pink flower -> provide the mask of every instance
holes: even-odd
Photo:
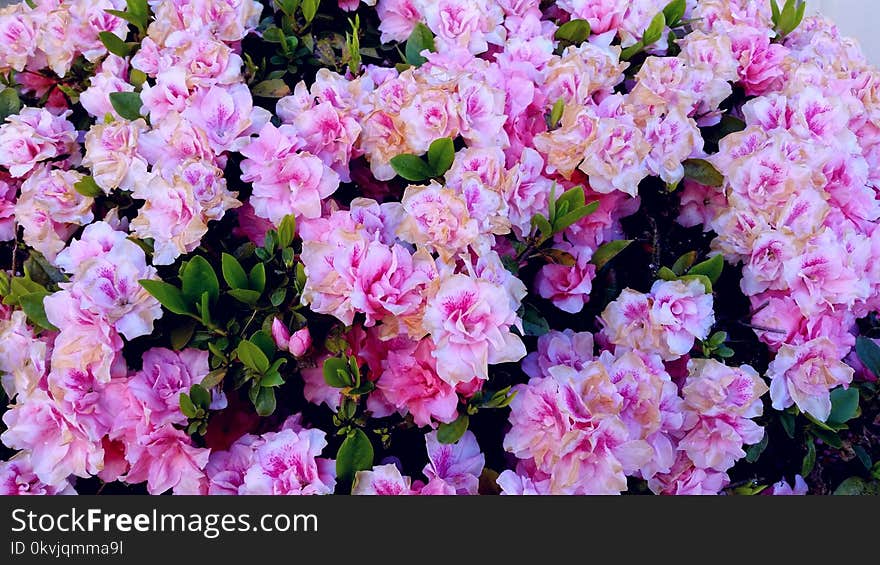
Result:
[[[684,452],[680,451],[671,472],[657,475],[648,481],[649,487],[655,494],[676,495],[718,495],[730,480],[726,473],[698,467],[690,460]]]
[[[758,444],[764,436],[765,430],[749,419],[726,416],[715,417],[701,417],[695,427],[689,430],[687,434],[679,443],[679,449],[684,450],[697,467],[704,469],[713,469],[720,472],[727,471],[739,459],[745,456],[744,445]]]
[[[291,335],[284,324],[277,318],[273,321],[272,328],[272,334],[277,347],[284,351],[288,351],[295,357],[301,357],[305,355],[311,347],[312,341],[310,333],[307,327],[298,330]]]
[[[501,25],[503,15],[496,3],[485,0],[415,0],[417,5],[425,18],[427,25],[436,36],[438,46],[442,51],[463,48],[474,54],[484,53],[488,48],[488,43],[502,45],[504,38],[504,29]]]
[[[404,137],[407,145],[413,153],[420,155],[425,153],[433,141],[439,138],[449,137],[456,138],[460,130],[459,109],[456,101],[448,90],[437,88],[420,90],[400,111],[399,117],[405,130]]]
[[[209,481],[208,494],[213,495],[237,495],[244,485],[244,476],[253,464],[254,445],[259,444],[262,440],[250,434],[246,434],[240,438],[225,451],[212,451],[208,462],[206,466],[205,471]]]
[[[75,171],[67,171],[39,165],[22,184],[21,193],[15,205],[16,220],[24,229],[24,240],[29,245],[44,254],[50,261],[54,260],[57,253],[63,249],[67,240],[79,225],[86,225],[94,219],[92,209],[94,198],[83,196],[73,186],[82,179],[83,175]]]
[[[650,146],[640,129],[620,118],[600,118],[596,125],[596,133],[586,149],[583,160],[578,168],[589,176],[591,188],[597,192],[608,193],[618,190],[635,197],[638,192],[638,185],[649,173],[647,166],[647,158],[650,152]]]
[[[847,386],[852,380],[854,372],[852,368],[840,361],[834,344],[828,337],[820,337],[795,347],[784,343],[768,368],[767,374],[771,381],[770,389],[773,406],[776,410],[782,410],[794,404],[803,411],[824,422],[828,417],[831,411],[830,390],[840,385]]]
[[[775,496],[789,496],[806,495],[808,492],[808,488],[807,484],[802,476],[796,473],[794,481],[794,486],[789,485],[783,478],[778,482],[773,484],[769,490],[769,494]]]
[[[335,465],[333,460],[318,457],[327,444],[324,432],[316,429],[304,429],[297,432],[290,429],[286,429],[279,432],[268,433],[263,436],[264,442],[255,448],[254,463],[245,474],[242,494],[290,495],[331,494],[336,486]]]
[[[404,217],[398,229],[398,236],[406,242],[422,245],[438,253],[442,261],[447,262],[474,242],[479,235],[477,222],[470,217],[466,201],[454,190],[433,182],[427,186],[409,186],[405,191],[401,202],[404,213]]]
[[[467,431],[455,444],[442,444],[437,438],[437,432],[429,432],[425,438],[429,462],[422,471],[430,481],[440,480],[452,487],[454,494],[467,494],[474,495],[478,494],[479,479],[485,463],[485,458],[481,452],[475,436],[471,431]]]
[[[530,378],[538,378],[544,376],[549,376],[549,368],[559,365],[566,365],[579,371],[595,359],[593,335],[588,332],[575,333],[573,330],[567,329],[561,332],[552,330],[538,338],[537,350],[529,354],[522,362],[522,369]]]
[[[575,265],[551,264],[544,265],[536,278],[536,290],[542,297],[551,300],[556,307],[566,312],[574,314],[580,312],[589,300],[589,296],[592,289],[592,280],[595,276],[596,269],[594,265],[588,262],[587,258],[583,256],[575,260]]]
[[[3,422],[7,428],[0,437],[4,445],[14,449],[29,451],[34,474],[45,484],[56,485],[64,483],[71,474],[80,477],[87,477],[97,474],[102,467],[103,451],[100,446],[91,441],[81,429],[67,419],[56,402],[43,392],[37,392],[26,400],[11,407],[3,416]]]
[[[351,493],[355,495],[370,495],[389,496],[410,495],[416,493],[412,490],[410,477],[402,476],[397,466],[392,463],[373,467],[371,471],[360,471],[356,473]]]
[[[291,126],[276,127],[266,123],[257,138],[240,151],[246,158],[242,163],[242,181],[253,182],[254,190],[250,202],[257,216],[269,219],[277,226],[285,215],[294,214],[299,218],[318,218],[321,214],[321,201],[333,194],[339,185],[339,175],[327,166],[317,157],[307,152],[297,151],[303,141],[289,135]]]
[[[6,123],[0,126],[0,166],[6,167],[14,178],[22,177],[32,170],[39,162],[74,154],[78,147],[76,143],[77,136],[74,126],[66,119],[69,111],[57,116],[44,109],[24,108],[16,115],[9,116]]]
[[[192,94],[186,82],[186,71],[179,67],[171,67],[158,74],[155,85],[144,84],[141,97],[144,110],[148,113],[152,122],[157,123],[163,119],[169,112],[183,113]]]
[[[688,363],[689,376],[682,390],[682,394],[688,407],[702,416],[738,415],[747,418],[752,418],[762,415],[763,406],[760,399],[769,389],[757,372],[750,366],[730,367],[711,359],[691,359]]]
[[[379,0],[376,7],[380,22],[379,29],[381,33],[382,44],[394,41],[402,42],[407,40],[415,26],[421,19],[421,15],[416,7],[416,0]]]
[[[110,94],[118,92],[134,92],[134,87],[125,80],[127,73],[127,63],[115,55],[111,55],[101,64],[100,71],[90,78],[90,86],[80,94],[79,102],[88,113],[96,118],[99,123],[108,115],[121,119],[113,107],[110,98]]]
[[[137,444],[128,446],[126,458],[131,464],[131,468],[122,480],[129,483],[147,482],[147,489],[150,494],[161,494],[172,488],[175,494],[184,495],[206,494],[207,490],[207,479],[203,470],[208,462],[210,450],[193,446],[190,437],[170,424],[166,424],[158,429],[138,438]]]
[[[133,121],[119,121],[108,124],[99,123],[93,126],[86,135],[85,140],[86,153],[82,163],[91,169],[91,175],[97,184],[107,193],[118,187],[130,190],[134,188],[137,177],[146,176],[147,164],[145,160],[138,152],[138,143],[140,134],[147,130],[146,124],[142,119]]]
[[[34,56],[37,45],[37,35],[39,31],[39,21],[32,16],[28,11],[21,10],[16,13],[5,10],[0,19],[0,40],[4,47],[0,52],[0,67],[5,73],[9,70],[22,71],[30,58]]]
[[[56,485],[45,484],[34,473],[30,457],[24,452],[9,460],[0,462],[0,495],[6,496],[19,495],[72,495],[76,494],[72,484],[66,480]]]
[[[143,368],[133,375],[129,383],[133,396],[139,400],[149,412],[150,422],[157,427],[167,424],[185,424],[187,419],[180,410],[180,393],[188,394],[192,385],[200,383],[209,372],[208,360],[209,352],[190,348],[177,352],[162,348],[152,348],[143,354]]]
[[[730,33],[734,55],[739,64],[740,83],[743,85],[748,96],[762,95],[779,88],[783,73],[782,63],[788,51],[783,45],[776,43],[771,43],[769,36],[759,30],[751,29],[744,26],[735,26]]]
[[[501,286],[481,279],[474,279],[465,275],[451,275],[441,281],[438,291],[428,302],[423,323],[435,344],[434,356],[438,361],[438,373],[442,379],[453,385],[477,377],[488,380],[488,364],[519,361],[526,353],[523,342],[510,331],[510,326],[519,323],[506,292]]]
[[[40,384],[47,371],[47,343],[36,338],[33,331],[28,325],[26,314],[22,311],[13,311],[9,320],[0,320],[0,370],[3,389],[6,393],[7,398],[14,399],[17,394],[23,398],[29,396]]]
[[[247,133],[258,131],[268,122],[270,115],[267,110],[254,106],[250,91],[245,84],[237,84],[229,87],[212,86],[211,88],[197,90],[188,108],[183,112],[183,116],[191,123],[204,131],[213,150],[218,155],[225,151],[237,151],[248,143]]]
[[[182,182],[170,183],[158,175],[153,175],[135,190],[132,196],[146,200],[144,206],[139,210],[138,215],[131,223],[132,232],[141,239],[152,238],[154,242],[153,264],[158,265],[169,265],[180,255],[190,252],[196,248],[207,230],[206,220],[200,214],[201,208],[192,191]]]
[[[570,13],[573,19],[584,19],[589,22],[593,34],[600,34],[618,28],[625,13],[629,2],[622,0],[562,0],[557,3],[558,7]]]
[[[376,384],[378,389],[390,403],[403,413],[409,412],[418,426],[430,425],[433,420],[448,423],[453,421],[457,416],[458,397],[454,388],[441,379],[437,372],[437,362],[433,355],[434,349],[431,341],[426,339],[413,346],[389,351],[386,358],[382,363],[382,373]]]
[[[652,322],[661,334],[661,341],[665,343],[665,355],[661,355],[665,360],[688,353],[693,347],[695,339],[705,339],[715,320],[712,304],[712,295],[707,295],[703,286],[699,281],[656,281],[651,290],[653,297],[650,315]]]

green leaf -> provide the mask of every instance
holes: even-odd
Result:
[[[260,300],[261,293],[253,290],[245,289],[232,289],[227,293],[235,299],[243,303],[250,305],[256,304]]]
[[[278,227],[278,246],[282,248],[287,248],[293,243],[296,232],[296,220],[294,215],[290,214],[284,217]]]
[[[589,38],[591,31],[590,23],[582,19],[574,19],[567,22],[558,28],[554,36],[555,40],[565,41],[577,45],[582,43]]]
[[[112,32],[106,31],[102,31],[98,33],[99,38],[110,53],[124,58],[129,56],[132,50],[132,46],[128,44],[121,38]]]
[[[260,373],[264,373],[269,369],[270,365],[269,359],[259,346],[247,340],[243,340],[239,344],[236,351],[239,359],[244,365]]]
[[[692,267],[687,274],[690,275],[702,275],[708,278],[711,282],[713,284],[717,283],[722,273],[724,265],[724,260],[722,254],[717,254],[709,259]]]
[[[414,28],[406,43],[405,52],[406,62],[414,67],[418,67],[426,62],[426,58],[421,55],[422,51],[427,50],[432,52],[436,50],[434,36],[430,29],[422,23],[418,23]]]
[[[438,177],[442,176],[449,170],[453,163],[455,155],[455,150],[452,138],[440,138],[431,143],[427,154],[429,166],[433,169],[433,176]]]
[[[816,450],[813,438],[808,436],[806,442],[807,451],[802,461],[801,475],[806,478],[812,471],[815,465],[816,459]]]
[[[290,94],[290,88],[282,79],[278,78],[265,80],[258,83],[251,88],[251,92],[255,97],[270,98],[281,98]]]
[[[548,125],[551,129],[556,127],[562,119],[565,107],[565,102],[563,98],[559,98],[554,104],[551,110]]]
[[[855,388],[844,389],[839,387],[831,391],[830,395],[832,406],[831,412],[826,422],[832,426],[840,424],[843,424],[857,417],[860,413],[859,406],[859,391]]]
[[[772,21],[777,27],[779,22],[780,16],[780,10],[776,0],[770,0],[771,8]]]
[[[197,309],[202,318],[204,324],[209,327],[212,325],[212,320],[210,312],[210,295],[208,291],[202,293],[200,298],[200,302],[197,306]]]
[[[276,398],[274,389],[270,387],[259,387],[254,404],[257,414],[264,417],[273,414],[276,408]]]
[[[693,266],[697,256],[696,250],[684,254],[676,260],[671,269],[677,277],[683,275]]]
[[[546,334],[551,330],[547,321],[533,305],[525,304],[522,319],[523,332],[527,336],[534,336],[539,337]]]
[[[34,324],[41,328],[57,332],[57,328],[48,321],[45,311],[43,299],[51,293],[45,292],[36,292],[23,295],[19,299],[20,304],[28,319]]]
[[[838,449],[842,448],[843,446],[842,440],[836,432],[820,428],[813,428],[812,433],[826,444],[831,447]]]
[[[349,366],[347,360],[336,357],[329,357],[324,361],[323,370],[323,374],[325,382],[332,387],[337,388],[346,388],[353,385],[353,381],[349,371]]]
[[[275,387],[284,384],[284,380],[280,373],[276,371],[271,371],[262,378],[260,382],[260,386],[265,387]]]
[[[84,176],[74,184],[74,189],[80,194],[87,197],[94,198],[105,193],[96,182],[92,176]]]
[[[664,13],[660,11],[653,19],[643,35],[642,41],[643,45],[648,46],[658,41],[662,38],[663,31],[666,25],[666,21]]]
[[[595,265],[597,270],[600,270],[631,244],[634,240],[616,240],[605,243],[598,248],[593,255],[590,262]]]
[[[531,220],[531,224],[536,228],[538,232],[545,240],[550,238],[553,234],[553,228],[547,219],[541,214],[535,214]]]
[[[188,395],[184,393],[180,393],[179,398],[179,403],[181,411],[186,418],[192,418],[196,416],[196,408],[192,401]]]
[[[723,175],[708,161],[704,159],[688,159],[683,162],[685,173],[685,177],[705,186],[714,187],[719,187],[723,185],[724,179]]]
[[[409,154],[402,154],[391,158],[390,163],[395,172],[404,179],[413,182],[420,182],[428,179],[432,177],[434,172],[431,167],[421,158],[415,155]]]
[[[461,413],[456,420],[449,424],[441,423],[438,428],[438,432],[437,437],[441,444],[454,444],[461,438],[468,427],[469,423],[469,417],[467,413]]]
[[[247,289],[249,286],[249,279],[244,269],[235,257],[227,253],[222,253],[221,260],[222,273],[225,281],[232,289]]]
[[[596,201],[566,213],[556,218],[556,220],[553,224],[553,229],[554,233],[559,233],[565,230],[572,225],[580,220],[593,213],[597,210],[600,202]]]
[[[880,495],[880,481],[867,481],[859,477],[848,477],[834,490],[833,495],[857,496],[866,496],[864,495],[876,496]]]
[[[684,282],[696,281],[700,282],[703,286],[706,294],[713,294],[713,285],[711,281],[707,276],[698,274],[688,274],[677,278]]]
[[[746,449],[746,456],[745,458],[748,463],[755,463],[760,457],[765,450],[769,442],[769,434],[765,432],[763,437],[759,443],[751,445]]]
[[[140,94],[136,92],[114,92],[109,94],[110,102],[114,109],[122,118],[130,120],[135,120],[141,117],[140,112],[142,105]]]
[[[211,395],[204,387],[199,384],[193,384],[190,389],[190,398],[195,406],[202,408],[207,411],[211,403]]]
[[[869,371],[876,376],[880,376],[880,347],[872,340],[863,336],[859,336],[856,341],[855,349],[859,359]]]
[[[189,342],[194,334],[196,323],[194,320],[187,320],[172,329],[170,335],[170,341],[172,348],[176,351],[182,350]]]
[[[210,372],[208,374],[202,381],[200,384],[203,388],[209,389],[213,388],[220,384],[224,379],[226,375],[226,368],[221,367]]]
[[[872,461],[871,457],[868,453],[862,446],[858,445],[853,445],[853,450],[866,470],[872,470]]]
[[[276,352],[276,346],[271,334],[261,330],[256,332],[251,336],[250,341],[259,347],[264,354],[270,359],[272,359]],[[271,328],[271,318],[269,321],[269,325]],[[280,363],[274,368],[277,368],[282,363]]]
[[[675,27],[680,22],[684,15],[686,10],[686,0],[672,0],[663,10],[665,18],[666,24],[671,28]]]
[[[661,267],[657,273],[658,278],[665,281],[672,281],[678,279],[678,275],[670,269],[666,267]]]
[[[205,258],[200,256],[195,256],[187,263],[182,275],[182,292],[183,296],[189,303],[193,304],[201,300],[202,293],[208,292],[211,303],[216,302],[219,297],[219,281],[213,268]]]
[[[185,315],[191,313],[192,311],[185,300],[181,290],[171,284],[156,280],[148,279],[138,280],[141,285],[145,290],[159,301],[166,309],[175,314]]]
[[[21,108],[21,102],[17,92],[14,88],[8,87],[1,91],[0,92],[0,123],[4,122],[10,115],[18,114]]]
[[[356,472],[371,469],[373,464],[374,452],[371,442],[364,432],[358,428],[350,431],[338,450],[336,460],[336,467],[337,479],[344,483],[350,483],[354,479]]]
[[[287,292],[287,288],[281,287],[272,292],[269,299],[272,306],[277,307],[281,305],[284,301],[286,297]]]
[[[566,211],[573,211],[585,206],[585,195],[583,186],[576,186],[566,191],[556,200],[557,212],[558,215],[562,215],[566,212],[560,211],[562,205],[567,205]]]
[[[112,15],[120,18],[134,25],[142,35],[145,34],[148,21],[148,17],[134,13],[130,11],[115,10],[111,9],[106,9],[105,12]]]
[[[788,437],[793,439],[795,434],[795,416],[788,412],[780,412],[779,415],[779,419],[782,426],[785,432]]]
[[[265,264],[261,263],[257,263],[251,270],[248,278],[251,289],[261,293],[265,290],[266,280]]]
[[[644,49],[645,45],[642,40],[622,50],[620,57],[621,61],[627,61],[640,52]]]
[[[302,0],[302,12],[306,22],[311,23],[314,19],[317,12],[320,4],[320,0]]]

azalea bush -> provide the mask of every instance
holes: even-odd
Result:
[[[139,493],[212,494],[731,494],[876,493],[880,488],[880,346],[880,76],[852,41],[796,0],[377,0],[28,0],[0,10],[0,370],[3,392],[0,491],[5,494]]]

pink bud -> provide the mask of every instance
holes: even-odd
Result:
[[[292,355],[296,357],[301,357],[308,351],[312,344],[311,336],[307,327],[304,327],[293,334],[289,340],[289,350]]]
[[[284,351],[288,351],[288,342],[290,341],[291,337],[290,333],[286,326],[282,323],[280,319],[274,318],[272,325],[272,335],[276,345],[280,349]]]

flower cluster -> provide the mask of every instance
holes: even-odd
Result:
[[[869,468],[876,458],[863,421],[875,418],[880,298],[880,75],[827,19],[803,17],[794,3],[712,0],[363,0],[311,3],[246,0],[35,0],[0,9],[0,375],[4,394],[0,494],[69,494],[88,491],[89,478],[152,494],[614,494],[635,490],[659,494],[804,493],[815,467],[845,445]],[[807,451],[802,460],[760,464],[763,459]]]

